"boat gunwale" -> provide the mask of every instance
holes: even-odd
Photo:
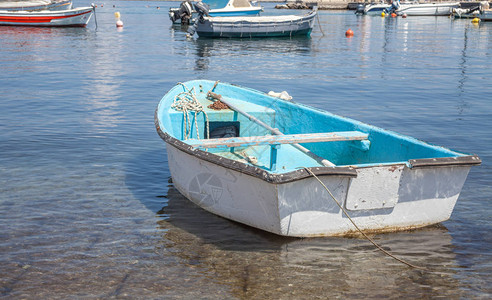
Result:
[[[261,168],[240,162],[198,149],[172,136],[160,128],[158,117],[158,109],[156,109],[154,120],[157,131],[159,135],[165,142],[181,151],[198,158],[228,169],[234,170],[244,174],[258,178],[270,183],[280,184],[287,183],[307,178],[312,176],[309,172],[304,169],[278,174],[269,172]],[[468,155],[468,156],[422,159],[415,159],[409,160],[410,168],[465,166],[480,165],[481,161],[479,157],[475,155]],[[309,168],[316,176],[330,176],[357,177],[357,169],[371,168],[379,165],[375,164],[371,166],[361,166],[363,167],[351,166],[321,167],[311,167]],[[385,166],[400,165],[407,165],[403,162],[397,162],[389,164],[384,164]]]
[[[256,24],[267,25],[271,23],[278,25],[286,24],[290,24],[293,22],[306,22],[311,20],[315,18],[317,14],[317,10],[313,10],[308,13],[303,15],[279,15],[269,16],[271,15],[263,16],[230,16],[208,17],[204,16],[203,19],[208,22],[213,23],[230,24],[237,25],[237,23],[252,24]]]

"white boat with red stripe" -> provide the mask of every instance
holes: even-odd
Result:
[[[0,25],[29,26],[47,26],[84,27],[87,25],[94,12],[94,6],[89,7],[84,7],[58,11],[0,11]]]

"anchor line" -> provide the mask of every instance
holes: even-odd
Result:
[[[322,185],[345,215],[359,232],[379,250],[381,251],[388,256],[412,268],[429,271],[428,270],[427,268],[426,268],[414,265],[402,259],[395,256],[389,252],[384,249],[379,245],[371,238],[360,229],[348,214],[347,212],[340,203],[326,186],[311,170],[306,167],[303,168],[309,173]]]
[[[323,32],[319,18],[319,16],[318,12],[316,12],[316,16],[320,30],[322,34],[322,36],[325,36],[324,32]]]

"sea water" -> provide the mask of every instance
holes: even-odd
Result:
[[[492,23],[475,25],[468,20],[454,20],[444,17],[386,18],[354,15],[353,11],[321,11],[311,37],[245,40],[186,38],[186,28],[172,27],[166,11],[180,2],[114,1],[97,4],[97,30],[93,18],[87,28],[50,28],[0,27],[0,298],[134,298],[219,299],[442,298],[488,298],[492,292],[492,220],[492,173]],[[153,120],[155,108],[162,96],[177,83],[198,78],[224,81],[264,91],[287,91],[295,101],[461,151],[480,155],[483,165],[472,168],[450,220],[438,225],[414,231],[374,235],[374,239],[391,253],[432,271],[414,270],[382,254],[363,238],[290,239],[273,235],[207,213],[184,198],[172,184],[164,143],[156,133]],[[307,11],[274,10],[272,3],[263,3],[265,14],[301,14]],[[124,28],[116,29],[114,12],[120,12]],[[355,32],[351,39],[344,36],[349,28]],[[76,0],[75,6],[88,6],[87,2]]]

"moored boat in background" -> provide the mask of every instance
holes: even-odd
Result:
[[[229,17],[211,17],[199,11],[200,16],[188,33],[192,35],[196,32],[199,37],[220,38],[253,38],[276,37],[309,36],[314,26],[315,19],[317,12],[316,8],[305,15],[300,16],[296,15],[257,16],[251,17],[247,16]],[[194,6],[199,10],[198,6]]]
[[[356,12],[358,14],[377,15],[379,15],[387,9],[391,7],[391,4],[388,4],[384,1],[380,2],[382,3],[369,4],[357,9]]]
[[[419,1],[407,2],[400,2],[399,0],[395,0],[387,11],[394,11],[396,14],[401,15],[405,14],[408,16],[447,16],[451,15],[454,9],[460,7],[460,2],[444,2],[422,3],[417,2]]]
[[[468,7],[469,8],[457,8],[453,9],[452,17],[457,18],[465,18],[472,19],[477,18],[481,20],[479,21],[492,21],[492,10],[490,9],[490,5],[488,1],[482,1],[476,5]]]
[[[21,26],[34,26],[57,27],[82,27],[86,26],[94,12],[94,7],[82,7],[68,10],[54,11],[0,11],[0,25]]]
[[[481,6],[475,6],[477,7],[465,8],[454,8],[451,15],[455,18],[466,18],[464,19],[471,18],[475,18],[480,17],[481,12],[480,7]]]
[[[187,198],[202,208],[220,216],[280,235],[297,237],[343,235],[352,233],[356,230],[342,211],[346,210],[362,231],[393,231],[421,227],[445,221],[450,217],[470,168],[481,163],[479,157],[432,145],[416,139],[303,105],[275,98],[261,92],[233,85],[205,80],[195,80],[174,86],[161,100],[155,112],[155,123],[158,134],[166,143],[169,164],[174,186]],[[317,180],[321,180],[326,189]]]

